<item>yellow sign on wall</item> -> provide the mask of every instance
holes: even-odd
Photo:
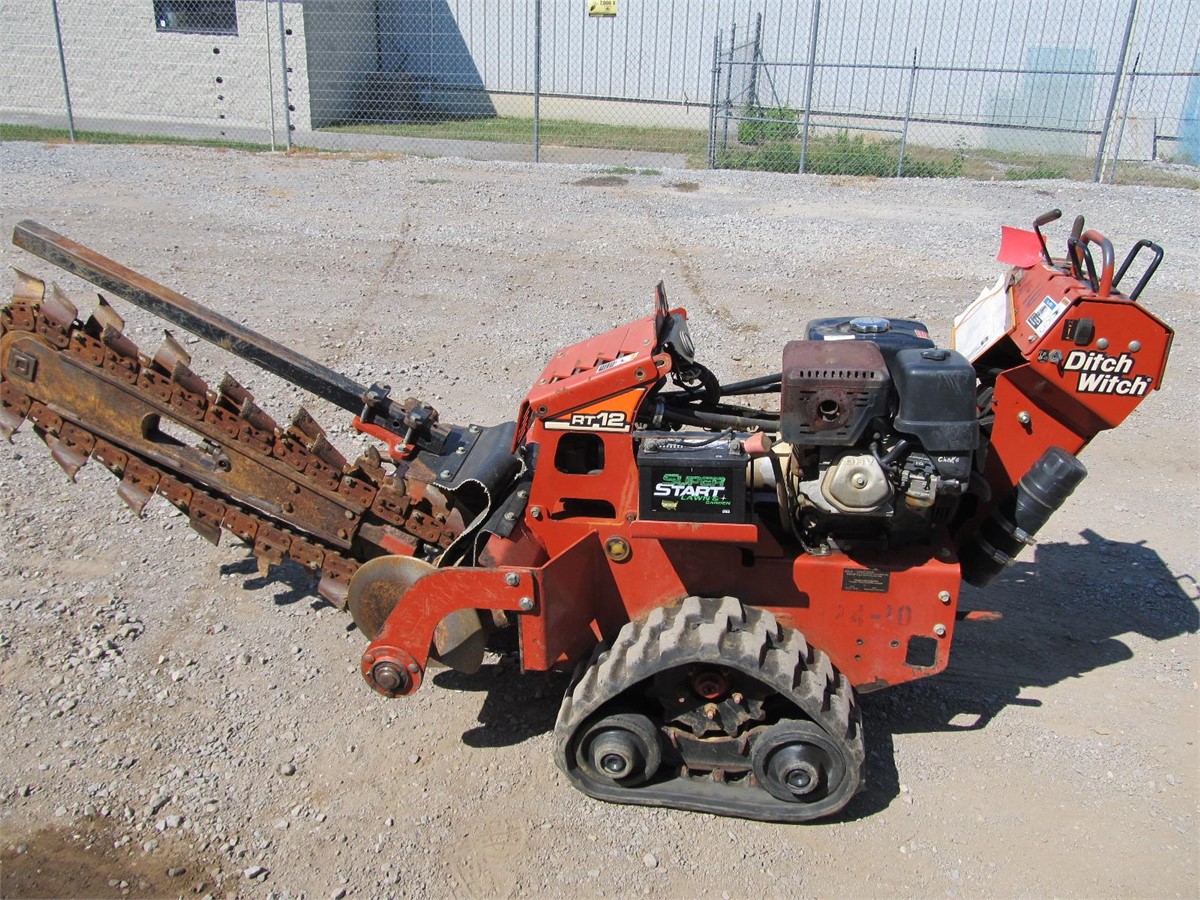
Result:
[[[617,14],[617,0],[588,0],[588,15],[594,17],[615,17]]]

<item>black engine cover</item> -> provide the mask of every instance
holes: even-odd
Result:
[[[976,409],[976,373],[970,362],[958,352],[944,349],[907,349],[898,351],[891,361],[891,372],[899,397],[899,408],[893,424],[896,432],[916,437],[925,450],[933,454],[952,454],[974,451],[979,445],[979,427]]]

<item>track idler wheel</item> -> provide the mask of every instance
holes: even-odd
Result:
[[[577,761],[580,769],[591,779],[627,787],[635,787],[648,781],[655,775],[662,761],[662,752],[659,740],[659,729],[644,715],[633,713],[617,713],[602,717],[586,728],[577,744]]]
[[[847,775],[850,770],[843,748],[818,726],[811,722],[800,720],[781,721],[755,736],[751,757],[752,768],[759,785],[778,799],[790,802],[821,805],[837,809],[857,786]]]

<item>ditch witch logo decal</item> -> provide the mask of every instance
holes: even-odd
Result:
[[[1131,375],[1134,365],[1134,359],[1129,353],[1123,353],[1114,357],[1098,351],[1071,350],[1062,365],[1063,373],[1077,373],[1076,391],[1080,393],[1111,394],[1142,397],[1152,384],[1152,377],[1144,375]]]

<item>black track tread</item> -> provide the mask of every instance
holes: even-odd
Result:
[[[770,612],[744,605],[734,597],[702,598],[693,596],[674,607],[658,607],[643,619],[625,624],[609,648],[599,644],[589,663],[581,666],[564,697],[555,728],[555,761],[578,789],[602,799],[613,800],[618,797],[591,790],[574,769],[572,739],[583,722],[617,695],[662,670],[696,662],[708,661],[735,668],[773,688],[796,706],[844,748],[852,764],[849,776],[855,783],[838,805],[814,813],[807,805],[775,801],[764,791],[753,791],[775,805],[764,815],[748,816],[783,821],[799,821],[835,813],[861,787],[865,765],[865,751],[859,710],[849,681],[835,670],[826,654],[810,645],[799,631],[781,627]],[[631,789],[616,791],[621,802],[673,806],[727,814],[748,815],[719,803],[680,796],[678,804]],[[746,788],[724,788],[727,793]]]

